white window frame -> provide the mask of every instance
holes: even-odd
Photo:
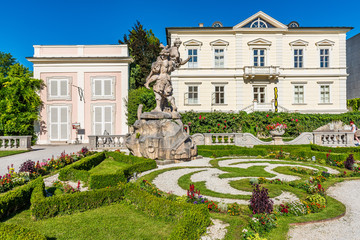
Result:
[[[70,104],[62,104],[58,105],[57,103],[56,105],[50,104],[52,105],[47,105],[47,110],[48,120],[47,124],[48,130],[48,140],[51,141],[61,141],[61,142],[65,141],[69,142],[71,138],[71,131],[72,111],[72,105]],[[67,122],[65,122],[62,124],[66,124],[67,128],[67,136],[65,139],[61,138],[61,128],[58,128],[58,139],[52,139],[51,137],[53,136],[52,131],[52,124],[53,124],[51,120],[52,115],[51,114],[51,109],[53,108],[57,108],[58,110],[58,119],[61,119],[59,112],[62,112],[58,109],[62,108],[66,108],[67,110]],[[61,123],[61,122],[57,121],[58,127]]]
[[[198,68],[199,56],[199,48],[195,47],[191,47],[187,48],[188,57],[192,57],[188,62],[188,68]],[[196,57],[196,62],[192,61],[192,59],[195,55]],[[196,55],[193,54],[195,49],[197,53]],[[192,53],[190,56],[189,51],[192,51]]]
[[[214,98],[213,105],[225,105],[226,103],[226,94],[225,96],[226,91],[225,86],[227,85],[223,84],[218,84],[214,85]],[[221,94],[221,92],[222,92],[223,93],[223,97],[219,96],[219,102],[216,102],[216,97],[217,93]],[[217,91],[216,92],[216,88],[222,88],[223,88],[223,91],[218,90],[220,91]],[[222,98],[222,103],[221,101]]]
[[[91,78],[90,76],[91,82],[91,99],[94,100],[101,99],[105,99],[114,100],[116,95],[115,94],[115,80],[116,80],[115,76],[92,76]],[[110,95],[104,95],[104,91],[105,81],[111,81],[110,87],[111,87],[110,91]],[[95,92],[95,81],[101,81],[101,95],[96,95]]]
[[[261,94],[260,89],[260,88],[264,88],[264,93],[263,91],[264,97],[263,96],[264,102],[261,102],[261,96],[260,99],[257,99],[257,102],[260,104],[266,103],[266,86],[264,85],[253,85],[252,88],[253,88],[253,92],[252,96],[254,97],[255,93],[255,88],[257,88],[260,90],[256,93],[258,94],[258,98],[259,98],[259,94]],[[252,99],[255,100],[255,99],[256,98]]]
[[[254,67],[262,67],[267,66],[267,61],[266,63],[267,57],[267,52],[266,50],[268,49],[264,48],[252,48],[252,62]],[[262,66],[259,65],[255,66],[255,51],[258,51],[259,54],[262,49],[264,52],[263,59],[264,57],[264,65]],[[257,56],[258,58],[258,62],[256,63],[260,63],[259,55],[260,56],[262,56],[258,54]]]
[[[111,120],[111,132],[108,133],[111,135],[115,134],[116,131],[115,126],[116,126],[115,123],[116,105],[115,103],[97,103],[95,104],[91,104],[91,131],[94,136],[95,134],[95,108],[98,107],[102,108],[103,110],[101,111],[104,111],[104,108],[107,107],[111,107],[111,115],[112,113]],[[105,128],[104,127],[106,122],[104,121],[105,117],[105,114],[103,114],[102,117],[102,123],[101,121],[102,127],[102,131],[100,135],[102,135],[104,131]]]
[[[305,86],[303,85],[296,84],[298,85],[294,85],[294,100],[293,98],[294,104],[304,104],[305,102]],[[297,97],[296,95],[302,93],[302,99],[301,101],[300,96]],[[297,90],[297,88],[302,88],[302,91]]]
[[[293,62],[294,64],[293,63],[294,68],[304,68],[304,55],[305,49],[303,48],[294,48],[293,51]],[[295,57],[298,57],[298,63],[297,61],[298,66],[295,65],[296,64]],[[300,60],[299,62],[299,57],[302,57],[301,64],[301,66],[299,66]],[[299,50],[303,51],[302,52],[302,55],[299,54]],[[295,51],[298,51],[298,53],[296,56]]]
[[[320,68],[329,68],[330,66],[330,48],[326,47],[323,47],[319,48],[319,64]],[[325,66],[326,61],[325,60],[324,58],[324,66],[321,66],[322,61],[321,58],[323,57],[328,57],[327,64],[327,66]],[[325,51],[326,49],[328,53],[327,55],[323,54],[320,53],[323,51]]]
[[[214,59],[213,57],[214,61],[214,68],[224,68],[225,66],[225,61],[226,57],[225,54],[226,50],[225,52],[225,47],[214,47],[213,53]],[[223,58],[222,57],[223,61],[222,59],[222,65],[219,63],[221,63],[220,59],[217,60],[216,58],[217,56],[220,57],[222,56]],[[218,53],[216,53],[217,50],[222,51],[222,54]],[[220,64],[217,64],[218,63]]]
[[[188,105],[192,105],[199,104],[199,85],[190,85],[186,86],[188,87],[188,99],[187,103]],[[190,98],[191,94],[195,94],[198,96],[195,98]],[[191,87],[193,89],[192,93],[190,90]],[[196,89],[196,91],[194,91],[195,87]],[[190,99],[193,99],[191,102]]]
[[[54,100],[71,100],[71,93],[72,87],[71,89],[72,83],[72,79],[73,78],[64,76],[65,77],[59,76],[55,76],[57,77],[48,77],[47,80],[47,99],[51,101]],[[65,95],[61,95],[61,82],[63,82],[66,81],[67,91],[66,89],[67,94]],[[52,86],[56,81],[57,87],[57,95],[52,95],[51,92]]]
[[[319,99],[320,104],[331,104],[331,88],[330,84],[320,84],[319,86],[320,88],[320,92],[319,90],[320,95],[320,99]],[[328,101],[325,101],[325,95],[323,99],[322,93],[323,94],[322,88],[324,87],[328,87]]]

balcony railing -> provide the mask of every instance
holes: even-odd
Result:
[[[30,150],[31,148],[31,140],[32,136],[0,136],[0,151],[3,150]]]
[[[278,66],[260,66],[262,67],[256,66],[245,66],[244,69],[244,78],[247,79],[253,79],[257,76],[264,76],[268,78],[269,79],[277,79],[280,74],[280,71]]]
[[[90,135],[89,138],[90,147],[94,149],[124,149],[126,148],[125,141],[125,135]]]

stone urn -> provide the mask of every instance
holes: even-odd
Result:
[[[270,131],[270,133],[272,136],[273,137],[277,137],[281,136],[285,134],[285,129],[277,128],[275,129]]]

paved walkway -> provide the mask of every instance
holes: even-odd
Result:
[[[294,227],[289,230],[289,238],[293,240],[356,240],[360,239],[360,190],[360,180],[353,180],[339,183],[332,187],[327,192],[327,194],[341,202],[346,206],[346,212],[345,216],[337,220],[320,223],[313,223]]]
[[[0,157],[0,176],[8,172],[7,167],[14,163],[16,173],[19,169],[20,165],[24,162],[28,160],[36,161],[51,158],[52,156],[57,157],[64,151],[67,153],[71,153],[79,151],[82,147],[87,145],[34,145],[32,151],[20,154],[13,155],[4,157]]]

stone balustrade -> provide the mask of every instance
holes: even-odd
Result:
[[[32,136],[0,136],[0,151],[17,150],[30,150],[31,148],[31,140]]]
[[[205,145],[234,145],[236,133],[205,133],[204,136]]]
[[[90,147],[93,149],[126,149],[125,142],[125,136],[127,135],[90,135],[89,138]]]
[[[350,131],[347,131],[343,130],[345,131],[341,131],[335,132],[336,131],[322,132],[313,132],[314,136],[314,144],[325,146],[330,146],[349,147],[354,146],[354,133]]]

